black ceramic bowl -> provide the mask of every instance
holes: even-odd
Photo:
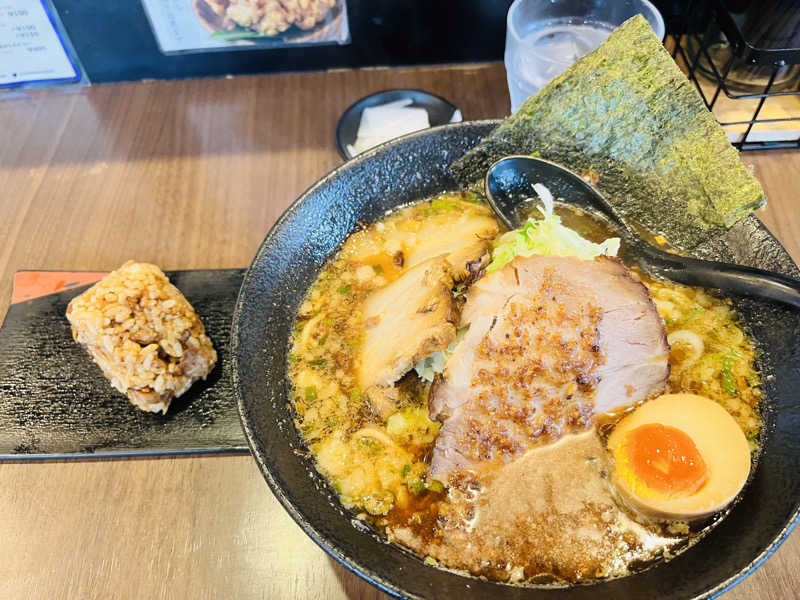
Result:
[[[715,596],[747,575],[775,550],[797,521],[800,502],[800,413],[796,394],[800,384],[800,311],[750,300],[736,300],[737,308],[764,352],[760,365],[765,377],[765,428],[763,449],[755,475],[729,516],[706,537],[676,558],[630,577],[594,584],[555,589],[513,587],[472,578],[425,565],[419,557],[385,541],[380,535],[363,525],[341,506],[335,493],[315,469],[312,461],[293,451],[303,447],[288,409],[287,352],[294,316],[306,292],[325,263],[360,220],[373,221],[399,205],[457,187],[447,167],[497,125],[496,120],[449,125],[416,133],[369,151],[324,177],[295,202],[269,232],[245,277],[235,311],[232,338],[234,382],[241,418],[252,453],[273,493],[303,530],[334,558],[365,579],[397,597],[458,598],[464,600],[498,595],[519,599],[686,598]],[[752,215],[716,250],[718,257],[798,276],[798,271],[784,249]]]

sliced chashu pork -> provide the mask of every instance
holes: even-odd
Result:
[[[423,221],[421,229],[413,238],[405,242],[404,259],[409,267],[434,257],[444,255],[450,264],[452,277],[457,280],[465,278],[469,273],[468,264],[481,258],[489,249],[490,242],[498,232],[497,222],[488,212],[484,215],[483,208],[463,201],[466,208],[465,212],[457,218],[442,219],[438,224],[434,219]]]
[[[463,201],[450,199],[446,201],[453,209],[437,214],[415,218],[402,218],[396,222],[390,220],[376,236],[377,229],[356,233],[344,247],[343,257],[357,262],[380,266],[391,281],[399,268],[404,270],[436,257],[444,256],[451,265],[450,272],[454,279],[461,280],[469,274],[467,266],[488,253],[490,243],[498,231],[497,222],[485,206]],[[356,244],[359,235],[361,239]]]
[[[365,329],[365,339],[361,349],[357,374],[360,388],[366,390],[375,385],[382,386],[391,385],[412,368],[415,363],[433,352],[445,349],[456,338],[455,313],[451,291],[453,280],[450,274],[450,263],[441,256],[423,262],[404,272],[399,278],[370,294],[363,305]]]
[[[565,431],[586,429],[597,415],[636,403],[662,390],[669,375],[668,358],[669,351],[664,327],[647,290],[620,261],[603,257],[587,262],[574,257],[536,257],[520,258],[479,280],[468,292],[460,323],[470,328],[449,359],[442,379],[435,388],[430,403],[431,417],[443,422],[432,457],[431,476],[444,481],[456,470],[473,469],[492,461],[509,459],[538,443],[557,440]]]
[[[659,546],[674,543],[676,538],[660,538],[634,522],[618,507],[605,475],[611,467],[603,442],[594,430],[580,434],[565,436],[555,443],[536,447],[479,481],[466,478],[450,489],[447,501],[440,503],[436,517],[437,535],[430,536],[410,519],[393,523],[387,529],[388,539],[404,544],[419,553],[434,558],[445,566],[504,580],[548,574],[571,583],[597,577],[625,575],[629,565],[618,557],[626,555],[631,559],[649,559]]]

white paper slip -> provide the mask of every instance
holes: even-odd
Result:
[[[53,82],[78,81],[80,77],[76,68],[71,61],[63,42],[46,8],[41,0],[0,0],[0,86],[12,86],[36,82]]]
[[[421,107],[410,107],[414,99],[406,98],[380,105],[365,108],[362,112],[355,142],[347,145],[347,150],[352,157],[380,144],[403,135],[430,127],[429,116],[427,110]]]

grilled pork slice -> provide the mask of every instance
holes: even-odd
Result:
[[[390,540],[399,542],[424,555],[429,555],[447,566],[503,580],[517,580],[538,575],[550,575],[566,582],[576,582],[600,576],[625,575],[628,563],[616,559],[622,555],[645,559],[653,555],[656,544],[673,542],[668,538],[659,539],[630,519],[618,508],[605,476],[610,468],[604,444],[594,430],[575,435],[567,435],[555,443],[532,448],[513,461],[479,480],[466,474],[450,488],[447,502],[440,503],[436,517],[437,535],[430,536],[411,521],[393,523],[386,529]]]
[[[374,385],[387,386],[395,382],[417,362],[433,352],[445,349],[456,338],[455,315],[451,290],[454,281],[449,273],[450,265],[442,256],[423,262],[408,270],[393,282],[371,293],[366,299],[363,307],[366,333],[361,350],[358,371],[359,385],[364,391]]]
[[[602,258],[587,262],[572,257],[535,257],[515,259],[505,267],[480,279],[468,292],[460,325],[470,327],[448,361],[442,379],[435,388],[430,401],[431,417],[443,422],[432,459],[431,476],[444,481],[456,470],[472,469],[494,460],[508,460],[535,444],[557,440],[563,433],[588,428],[596,415],[636,403],[662,390],[669,374],[667,341],[664,326],[646,289],[619,260]]]
[[[415,237],[415,242],[407,244],[405,260],[408,266],[413,266],[434,257],[445,255],[451,266],[450,272],[455,280],[465,279],[469,273],[468,263],[479,260],[488,250],[490,242],[498,233],[498,225],[494,218],[479,211],[479,207],[465,203],[461,203],[469,208],[457,219],[449,218],[440,222],[423,223],[422,227]]]
[[[386,387],[372,386],[365,391],[364,396],[371,412],[385,422],[390,416],[398,411],[399,393],[397,387]]]

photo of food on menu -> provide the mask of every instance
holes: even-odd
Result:
[[[142,0],[160,49],[164,54],[206,51],[323,44],[347,44],[350,39],[345,0]]]

